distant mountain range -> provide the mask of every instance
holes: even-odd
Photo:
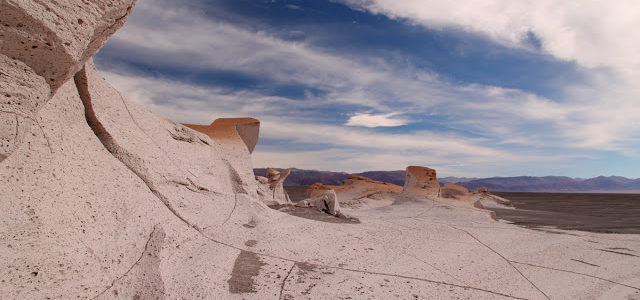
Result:
[[[475,191],[480,187],[486,187],[491,191],[530,192],[640,192],[640,178],[632,179],[616,176],[602,176],[586,179],[580,179],[561,176],[547,176],[541,177],[520,176],[514,177],[470,178],[451,177],[437,178],[441,184],[454,183]],[[342,181],[351,175],[364,176],[376,180],[396,184],[402,186],[406,175],[404,170],[392,171],[371,171],[359,173],[354,173],[308,170],[292,168],[291,173],[285,182],[285,186],[307,186],[317,182],[329,185],[340,185]],[[257,168],[253,170],[256,175],[265,176],[266,168]]]

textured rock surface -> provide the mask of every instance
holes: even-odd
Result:
[[[8,156],[21,144],[30,128],[35,122],[37,112],[51,97],[53,93],[82,67],[85,61],[95,54],[113,33],[124,24],[134,4],[135,0],[118,0],[114,1],[98,0],[23,1],[19,0],[1,0],[0,5],[0,86],[2,90],[0,110],[0,161]]]
[[[408,166],[406,169],[406,177],[402,192],[396,199],[395,203],[402,203],[408,201],[415,201],[432,200],[438,198],[440,195],[440,186],[436,174],[436,170],[427,167],[415,166]]]
[[[470,194],[468,190],[464,187],[458,185],[452,184],[445,184],[441,189],[441,197],[445,198],[462,199],[463,199],[470,196]]]
[[[531,230],[489,220],[483,210],[448,205],[425,197],[396,205],[351,212],[362,222],[358,224],[325,223],[296,217],[270,209],[258,200],[256,181],[251,169],[250,144],[239,135],[253,136],[235,128],[235,139],[215,139],[155,115],[123,98],[99,76],[90,61],[77,73],[54,88],[53,96],[43,101],[28,119],[35,125],[18,130],[22,142],[0,164],[0,299],[88,298],[93,299],[131,298],[136,299],[259,299],[356,298],[587,299],[633,299],[640,295],[640,271],[637,267],[640,237],[630,234],[604,234],[555,230]],[[5,85],[26,95],[16,101],[31,101],[31,96],[49,93],[40,89],[45,79],[30,85],[21,85],[19,81],[38,73],[19,59],[0,67],[13,70]],[[8,16],[27,19],[22,13],[6,13],[16,7],[28,8],[28,14],[44,22],[51,16],[38,10],[44,1],[3,1],[1,11],[3,23]],[[93,1],[47,1],[61,7],[69,3],[93,8]],[[54,12],[70,17],[83,16],[75,6]],[[74,18],[61,22],[59,32],[71,27]],[[121,8],[122,1],[97,1]],[[25,69],[23,79],[14,67],[13,62]],[[316,193],[322,195],[331,189],[322,188]]]
[[[332,215],[340,215],[340,206],[338,198],[334,190],[326,186],[322,186],[321,184],[313,184],[308,190],[308,194],[309,198],[303,200],[304,205],[307,205]]]
[[[261,200],[268,205],[282,205],[293,204],[289,196],[283,186],[284,182],[290,173],[290,169],[286,169],[279,171],[269,168],[267,168],[267,177],[256,176],[258,187],[258,194]]]
[[[253,118],[221,118],[215,120],[212,124],[208,125],[182,124],[195,130],[203,133],[216,140],[240,144],[244,144],[251,155],[258,141],[260,121]]]
[[[341,207],[356,208],[372,208],[390,205],[394,202],[396,197],[402,192],[403,188],[399,186],[392,184],[373,180],[366,177],[353,175],[344,180],[340,186],[331,186],[335,191],[340,202]]]
[[[436,170],[430,168],[418,166],[408,166],[406,169],[406,175],[404,187],[403,187],[405,191],[408,191],[429,197],[437,197],[439,194],[440,186],[438,182],[436,174]]]

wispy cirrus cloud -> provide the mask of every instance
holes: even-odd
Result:
[[[378,169],[401,169],[407,164],[424,164],[446,166],[452,175],[502,175],[519,170],[554,170],[561,166],[572,169],[575,161],[601,151],[611,151],[630,156],[637,155],[640,128],[637,121],[638,107],[633,105],[634,95],[640,95],[627,75],[618,69],[617,60],[594,61],[588,54],[569,58],[580,62],[590,79],[590,85],[573,85],[562,87],[557,97],[547,97],[515,88],[460,82],[411,63],[402,63],[359,51],[334,50],[330,47],[318,47],[310,41],[284,39],[264,28],[258,29],[224,19],[212,18],[197,7],[208,2],[176,3],[164,0],[147,0],[139,3],[125,28],[115,35],[97,59],[98,68],[106,71],[106,78],[132,99],[160,114],[180,122],[208,124],[217,117],[252,116],[262,119],[261,144],[254,155],[256,166],[284,166],[268,160],[283,162],[288,157],[298,167],[355,171]],[[420,4],[412,2],[358,1],[347,1],[352,7],[408,20],[416,24],[446,29],[451,26],[488,35],[500,43],[526,48],[539,39],[540,44],[529,51],[542,51],[563,59],[571,55],[549,46],[549,37],[532,25],[511,28],[522,5],[514,5],[514,12],[495,12],[495,8],[486,8],[486,15],[504,15],[502,23],[482,25],[484,16],[473,17],[469,24],[461,22],[445,8],[440,19],[422,13]],[[220,76],[231,78],[222,85],[218,81]],[[523,32],[529,35],[529,41],[522,40]],[[614,74],[618,81],[602,74]],[[471,12],[463,10],[457,13],[465,15]]]

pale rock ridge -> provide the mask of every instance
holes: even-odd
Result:
[[[229,222],[235,222],[236,234],[246,229],[237,222],[256,222],[261,218],[252,212],[269,210],[258,201],[253,177],[244,175],[252,172],[251,162],[243,156],[235,156],[233,145],[212,141],[206,136],[157,116],[129,102],[103,80],[90,62],[73,79],[66,82],[36,116],[35,121],[43,125],[32,127],[26,136],[24,146],[0,163],[0,194],[4,196],[0,202],[0,268],[10,271],[2,274],[6,284],[0,285],[1,298],[69,298],[82,297],[106,299],[117,297],[151,298],[162,297],[182,286],[171,274],[195,268],[187,263],[190,257],[211,256],[210,252],[200,251],[178,260],[190,247],[177,241],[199,239],[208,232],[212,235]],[[216,256],[198,258],[215,264],[214,269],[224,268],[235,255],[218,248]],[[199,292],[219,294],[225,290],[216,284],[206,286],[202,283]],[[193,295],[187,290],[177,294],[185,296]]]
[[[144,251],[146,239],[151,233],[155,224],[170,221],[171,216],[141,179],[107,151],[88,125],[84,117],[84,108],[74,82],[68,80],[35,117],[40,127],[33,126],[25,137],[24,144],[0,164],[0,223],[0,269],[9,271],[1,276],[6,283],[0,285],[1,298],[18,299],[65,298],[96,296],[118,276],[125,273],[136,261],[139,253]]]
[[[267,177],[256,176],[258,187],[258,194],[263,202],[269,205],[291,205],[293,204],[288,194],[282,185],[290,173],[290,169],[286,169],[279,171],[271,168],[267,168]]]
[[[87,120],[95,133],[109,151],[143,180],[152,192],[162,200],[165,205],[181,219],[189,219],[194,226],[201,228],[221,225],[234,206],[234,195],[238,193],[250,194],[256,196],[255,180],[247,180],[246,171],[251,169],[250,161],[243,152],[238,156],[232,145],[212,141],[206,136],[165,119],[159,117],[136,105],[127,101],[100,76],[91,61],[74,77],[85,107]]]
[[[470,196],[469,190],[464,187],[458,185],[447,183],[441,189],[441,197],[446,198],[463,199],[469,196]]]
[[[75,1],[71,0],[45,1],[1,0],[0,6],[0,85],[3,89],[0,98],[0,161],[9,156],[22,142],[25,134],[34,123],[36,113],[51,97],[53,93],[82,67],[85,61],[94,55],[114,32],[124,24],[136,0],[123,0],[111,1],[99,0]]]

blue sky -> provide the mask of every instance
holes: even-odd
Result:
[[[344,0],[324,1],[278,0],[217,0],[180,2],[165,0],[139,0],[128,23],[114,36],[94,59],[105,77],[128,98],[176,122],[210,124],[215,118],[250,116],[261,120],[260,141],[253,156],[255,166],[294,167],[338,171],[399,170],[410,164],[435,167],[441,176],[474,176],[561,175],[584,177],[601,175],[640,176],[640,41],[629,36],[640,24],[640,9],[634,1],[585,1],[570,3],[549,0],[533,1],[504,0],[447,2],[443,1]]]

